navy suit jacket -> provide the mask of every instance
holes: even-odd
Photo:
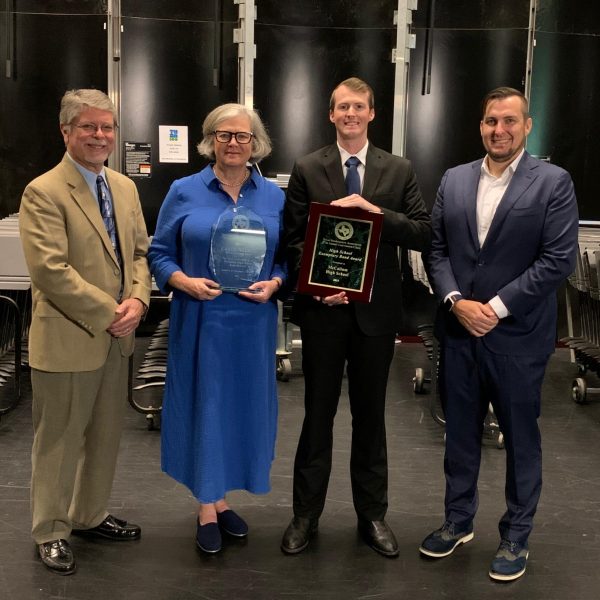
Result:
[[[483,246],[478,242],[476,212],[477,193],[483,159],[447,170],[441,182],[432,214],[433,239],[428,261],[429,274],[435,293],[441,301],[452,291],[458,290],[464,297],[486,303],[497,294],[511,313],[482,339],[488,350],[496,353],[518,355],[551,353],[555,347],[556,329],[556,290],[574,268],[578,241],[578,213],[573,184],[570,175],[559,167],[535,159],[525,152],[497,209]],[[471,337],[452,313],[442,307],[437,322],[437,335],[446,346],[467,343]]]
[[[377,259],[371,303],[353,303],[357,321],[363,333],[369,335],[396,334],[401,328],[401,276],[398,252],[399,247],[421,250],[428,248],[431,235],[430,217],[424,203],[410,162],[376,147],[370,143],[368,147],[362,196],[382,209],[384,217]],[[287,251],[290,283],[295,284],[301,260],[310,202],[326,203],[347,196],[338,144],[332,144],[297,160],[292,171],[287,191],[284,213],[284,245]],[[291,318],[295,324],[321,331],[336,331],[338,313],[334,310],[326,310],[310,296],[297,294]]]

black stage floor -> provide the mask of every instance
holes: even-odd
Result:
[[[291,380],[279,383],[280,413],[277,457],[272,470],[272,493],[258,497],[239,492],[228,495],[231,504],[248,520],[251,530],[246,541],[226,541],[222,553],[211,557],[199,554],[194,545],[195,502],[187,490],[159,471],[160,432],[147,430],[145,417],[132,409],[128,413],[110,511],[142,526],[142,539],[128,544],[74,538],[72,542],[79,568],[75,576],[61,577],[47,571],[37,558],[30,536],[29,493],[31,430],[29,385],[19,406],[0,421],[0,597],[4,600],[64,599],[193,600],[299,599],[322,600],[355,599],[479,600],[501,598],[536,600],[596,600],[600,593],[600,404],[578,405],[571,400],[571,381],[577,372],[566,350],[559,350],[552,359],[545,385],[541,423],[544,442],[544,488],[530,544],[530,560],[525,577],[510,584],[493,583],[486,573],[498,543],[497,520],[503,511],[504,454],[491,439],[485,442],[480,481],[480,509],[475,525],[475,539],[444,560],[432,561],[421,558],[417,549],[422,538],[443,521],[443,429],[432,420],[429,410],[430,395],[415,395],[411,386],[415,367],[429,367],[424,348],[418,344],[398,344],[389,385],[387,422],[390,481],[388,521],[397,535],[401,556],[395,560],[379,556],[357,538],[348,477],[350,420],[346,398],[341,399],[335,434],[334,468],[318,537],[298,556],[284,556],[279,549],[280,538],[291,516],[292,463],[302,417],[303,383],[295,350]]]

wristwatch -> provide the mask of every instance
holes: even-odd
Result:
[[[456,302],[462,299],[464,297],[459,293],[454,293],[449,296],[444,303],[446,308],[450,311]]]

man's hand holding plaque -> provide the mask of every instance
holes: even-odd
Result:
[[[354,194],[338,199],[331,202],[330,205],[335,206],[339,206],[349,208],[359,208],[369,212],[382,213],[381,209],[358,194]]]

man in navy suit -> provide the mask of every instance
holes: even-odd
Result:
[[[397,557],[398,546],[393,532],[384,519],[387,508],[387,456],[384,412],[387,380],[394,349],[395,337],[401,326],[401,278],[398,247],[425,250],[431,237],[430,220],[410,162],[375,147],[368,139],[368,126],[375,116],[373,91],[366,82],[354,77],[341,82],[331,94],[329,118],[336,128],[336,142],[297,160],[290,177],[284,214],[285,242],[289,265],[289,280],[295,281],[303,249],[310,202],[319,202],[383,213],[383,223],[377,258],[375,278],[370,303],[349,302],[345,292],[319,297],[297,294],[292,311],[292,321],[300,326],[302,339],[302,366],[305,379],[305,416],[294,464],[294,516],[283,536],[281,547],[286,554],[295,554],[304,550],[315,533],[325,502],[332,461],[332,430],[342,386],[343,373],[347,372],[349,401],[352,414],[352,433],[350,467],[353,501],[358,520],[358,529],[367,544],[382,555]]]
[[[558,167],[532,158],[523,148],[532,126],[527,99],[516,89],[501,87],[489,92],[484,99],[480,129],[486,158],[448,170],[441,181],[432,215],[433,237],[428,263],[430,279],[441,304],[436,325],[441,346],[440,365],[440,388],[446,416],[446,449],[444,465],[446,480],[445,524],[425,538],[420,548],[422,554],[437,558],[451,554],[457,546],[473,539],[473,522],[478,504],[477,486],[483,425],[490,401],[493,406],[504,438],[506,451],[506,510],[499,523],[501,543],[488,571],[493,580],[510,581],[524,574],[528,556],[528,541],[541,490],[541,441],[537,420],[540,414],[541,389],[545,368],[555,345],[557,304],[555,291],[574,268],[578,234],[578,210],[570,174]]]

